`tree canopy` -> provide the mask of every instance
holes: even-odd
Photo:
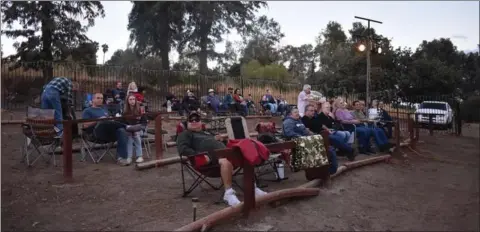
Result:
[[[479,52],[460,52],[449,38],[438,38],[431,41],[420,41],[417,48],[393,47],[389,35],[381,35],[372,27],[368,33],[366,26],[360,22],[352,22],[352,28],[347,31],[338,22],[330,21],[323,28],[316,28],[320,32],[314,43],[297,45],[281,44],[285,34],[277,21],[264,15],[257,15],[258,10],[267,6],[266,2],[241,1],[237,2],[210,1],[204,2],[163,1],[157,2],[135,1],[128,16],[129,44],[128,49],[115,51],[109,60],[104,62],[106,66],[132,66],[157,70],[171,70],[195,72],[202,74],[220,74],[258,79],[271,79],[283,82],[306,83],[317,85],[320,91],[330,96],[344,93],[365,92],[366,72],[366,54],[358,49],[359,44],[365,44],[365,35],[370,34],[374,39],[371,61],[371,91],[391,89],[398,85],[406,94],[456,94],[465,98],[480,88],[479,65]],[[3,59],[27,68],[40,68],[25,63],[74,61],[83,64],[97,64],[96,52],[100,49],[99,42],[104,55],[109,51],[107,41],[91,41],[86,35],[88,28],[94,25],[94,19],[106,15],[100,1],[71,2],[67,1],[47,2],[27,2],[1,1],[2,20],[7,27],[1,33],[20,42],[15,43],[16,53]],[[242,38],[238,41],[228,40],[229,32],[237,32]],[[51,68],[42,66],[46,78],[53,76]],[[220,42],[225,42],[225,52],[217,52],[216,48]],[[178,51],[179,57],[174,63],[170,56],[172,51]],[[215,61],[216,67],[208,67],[208,61]],[[19,24],[21,28],[13,28],[13,24]],[[382,53],[376,53],[378,48],[382,49]]]

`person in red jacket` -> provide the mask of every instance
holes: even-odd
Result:
[[[242,112],[244,116],[247,116],[248,114],[248,110],[247,103],[244,99],[242,95],[240,94],[240,90],[238,87],[234,92],[233,98],[237,106]]]

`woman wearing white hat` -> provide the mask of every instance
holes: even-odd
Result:
[[[207,104],[217,113],[219,112],[220,104],[221,104],[220,101],[215,94],[215,91],[213,89],[209,89],[208,92],[207,100]]]

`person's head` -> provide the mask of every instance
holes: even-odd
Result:
[[[135,82],[130,82],[132,83],[129,83],[127,90],[128,91],[137,92],[138,90],[137,86]]]
[[[384,107],[384,102],[383,101],[379,101],[378,104],[378,108],[383,109]]]
[[[213,89],[209,89],[208,92],[208,93],[210,96],[214,96],[215,95],[215,91]]]
[[[337,97],[334,102],[334,108],[337,109],[345,109],[347,105],[345,101],[342,97]]]
[[[125,114],[132,114],[130,115],[138,114],[140,110],[140,107],[135,96],[136,95],[130,94],[127,98],[127,103],[125,104],[124,113]]]
[[[104,97],[102,93],[95,93],[93,96],[92,102],[92,106],[95,107],[99,107],[103,105],[103,101]]]
[[[271,94],[271,93],[270,89],[266,89],[266,94],[272,95]]]
[[[80,88],[80,84],[78,82],[74,81],[72,81],[72,91],[78,91]]]
[[[371,104],[371,108],[378,108],[378,100],[374,99],[375,100],[372,100]]]
[[[305,107],[305,111],[304,115],[309,118],[310,118],[314,117],[315,111],[314,106],[310,104],[309,104]]]
[[[240,94],[240,89],[238,88],[236,88],[234,92],[234,94]]]
[[[311,88],[311,86],[307,84],[306,83],[303,87],[303,91],[307,94],[310,94]]]
[[[144,87],[138,87],[138,92],[142,93],[144,96],[146,93],[146,88]]]
[[[324,113],[329,113],[331,110],[331,106],[329,102],[328,101],[321,104],[321,111]]]
[[[233,88],[232,87],[228,87],[228,93],[232,94],[233,92]]]
[[[365,101],[361,100],[359,100],[360,108],[360,110],[364,110],[365,106]]]
[[[193,131],[200,131],[202,130],[202,126],[200,114],[198,112],[194,111],[192,111],[189,115],[187,119],[187,129]]]
[[[358,111],[362,110],[362,106],[360,101],[356,100],[352,102],[354,103],[353,104],[354,110]]]
[[[290,113],[290,117],[292,117],[294,119],[298,120],[300,117],[299,110],[297,108],[293,108]]]
[[[122,82],[118,81],[116,84],[116,88],[119,89],[123,88],[122,87]]]
[[[189,90],[187,90],[187,96],[191,97],[194,96],[193,92],[192,92]]]

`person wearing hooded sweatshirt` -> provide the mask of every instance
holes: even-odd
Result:
[[[303,123],[300,117],[299,110],[295,107],[288,116],[284,119],[283,124],[283,132],[284,136],[288,139],[296,138],[304,136],[314,135],[314,133],[307,128]],[[336,173],[338,166],[337,157],[335,149],[331,145],[328,150],[328,154],[330,163],[329,172],[332,174]]]
[[[213,110],[214,108],[215,113],[218,113],[220,108],[220,101],[216,95],[215,96],[215,91],[213,89],[209,89],[207,99],[207,104],[209,104],[210,105]]]

